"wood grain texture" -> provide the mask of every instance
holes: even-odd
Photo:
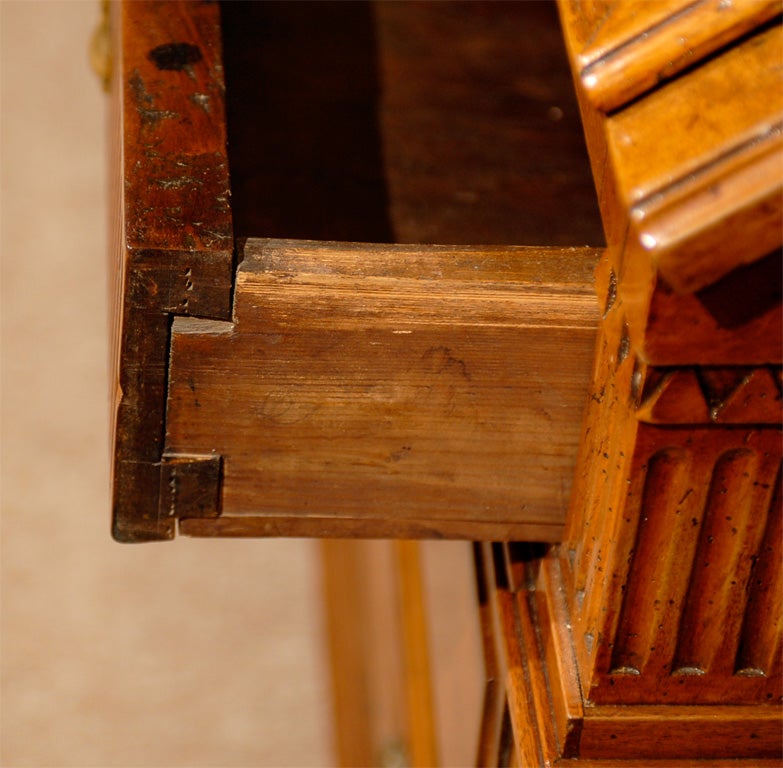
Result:
[[[407,706],[407,681],[404,673],[404,650],[402,642],[402,615],[396,541],[362,541],[325,539],[321,544],[324,589],[334,708],[334,732],[339,765],[345,768],[357,768],[408,759],[411,734]]]
[[[779,425],[764,427],[753,425],[699,426],[691,416],[690,426],[642,423],[627,409],[625,395],[641,371],[629,357],[594,393],[590,410],[606,409],[608,433],[592,431],[582,448],[587,452],[577,474],[576,489],[562,558],[584,697],[589,700],[618,702],[683,701],[746,703],[777,700],[781,694],[777,672],[780,642],[777,619],[771,618],[759,655],[766,663],[761,674],[747,674],[738,648],[746,642],[744,626],[759,619],[747,601],[754,564],[780,547],[773,537],[781,507],[777,487],[783,440]],[[777,588],[770,574],[759,578],[759,600]],[[612,342],[599,346],[599,359],[613,372]]]
[[[736,0],[727,3],[720,0],[649,0],[643,2],[624,0],[571,0],[562,4],[566,37],[576,65],[576,74],[593,107],[605,112],[619,108],[666,80],[699,63],[702,59],[783,11],[780,0]]]
[[[537,585],[539,629],[554,713],[568,711],[569,688],[583,712],[571,720],[579,760],[669,759],[673,760],[768,759],[781,755],[780,610],[770,603],[781,587],[768,562],[780,556],[780,472],[783,447],[779,361],[781,350],[781,144],[781,28],[770,22],[607,117],[581,93],[594,171],[607,193],[600,197],[610,247],[596,274],[603,311],[565,541],[559,549],[559,564],[542,564]],[[721,736],[705,738],[708,720],[713,720]],[[555,608],[564,599],[567,633]],[[562,746],[554,745],[559,760],[566,757]]]
[[[486,676],[486,682],[477,751],[475,763],[482,768],[501,764],[502,752],[502,741],[506,724],[507,712],[505,682],[501,669],[501,655],[497,642],[499,630],[494,603],[494,571],[489,560],[491,553],[487,544],[475,541],[472,545],[474,555],[478,602]]]
[[[781,751],[780,716],[776,708],[767,706],[732,707],[724,705],[714,707],[704,706],[682,707],[651,706],[629,707],[597,707],[587,713],[581,737],[580,753],[587,757],[599,757],[619,760],[639,758],[656,759],[695,759],[706,760],[740,758],[753,754],[758,760],[779,758]],[[695,738],[693,734],[703,734],[703,738]]]
[[[648,368],[645,378],[645,388],[636,412],[639,419],[649,423],[690,424],[742,424],[777,425],[783,422],[783,394],[781,390],[781,369],[775,366],[753,367],[695,367],[689,368]]]
[[[783,150],[780,139],[783,111],[783,30],[775,20],[757,25],[731,47],[726,46],[609,117],[597,109],[579,80],[578,94],[616,283],[621,289],[614,291],[628,322],[631,346],[647,363],[658,365],[725,365],[778,363],[783,345],[780,280],[783,221]],[[567,38],[599,36],[614,22],[631,23],[623,14],[642,20],[647,12],[669,13],[664,4],[560,4]],[[632,34],[626,53],[631,56],[646,44]],[[580,68],[575,47],[569,47],[575,74]],[[696,12],[706,4],[691,3],[687,13]]]
[[[284,241],[247,241],[238,272],[234,324],[177,319],[173,326],[166,453],[223,456],[222,518],[183,522],[183,532],[197,534],[258,535],[334,533],[356,536],[476,536],[554,540],[560,535],[574,456],[597,313],[590,285],[596,253],[590,250],[388,247]]]
[[[582,700],[579,675],[568,657],[571,651],[568,629],[570,625],[569,609],[564,603],[557,559],[548,555],[540,563],[528,562],[528,579],[514,590],[502,572],[510,567],[508,550],[495,547],[492,594],[505,643],[500,645],[505,664],[523,671],[520,677],[507,676],[508,696],[517,703],[509,707],[518,755],[518,763],[526,766],[587,765],[625,765],[629,762],[653,766],[723,764],[723,760],[738,760],[740,765],[762,765],[777,758],[781,751],[780,716],[778,707],[761,703],[753,705],[704,705],[692,706],[635,704],[598,705]],[[547,629],[554,619],[562,622],[561,632],[550,637],[554,647],[547,648]],[[564,700],[573,702],[574,706],[563,708]]]
[[[368,614],[370,583],[366,551],[361,549],[358,542],[325,539],[320,543],[322,590],[331,682],[332,703],[335,714],[333,736],[336,755],[342,768],[353,768],[372,764],[378,751],[374,726],[369,717],[372,707],[373,693],[369,688],[370,672],[368,668],[369,660],[375,656],[376,649],[372,647],[367,628],[371,625]],[[387,655],[387,666],[393,668],[393,660]],[[387,693],[385,700],[393,698]]]
[[[628,249],[640,248],[651,258],[666,281],[679,292],[691,292],[710,284],[740,265],[760,258],[779,245],[783,224],[783,152],[780,135],[783,124],[783,27],[776,24],[762,31],[606,120],[607,139],[613,171],[616,176],[620,201],[627,210],[631,229]],[[661,142],[659,120],[676,129]],[[741,249],[734,247],[738,233],[746,233]]]
[[[172,314],[230,318],[233,238],[230,212],[218,6],[205,3],[122,3],[117,23],[119,57],[116,99],[119,104],[119,169],[115,176],[120,187],[123,232],[117,258],[116,365],[117,387],[115,433],[113,535],[120,541],[140,541],[173,537],[175,521],[162,513],[159,495],[164,432],[169,325]]]

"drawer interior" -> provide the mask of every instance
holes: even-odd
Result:
[[[580,120],[554,3],[545,2],[226,2],[222,8],[233,217],[236,236],[379,242],[463,244],[603,245],[603,234]]]

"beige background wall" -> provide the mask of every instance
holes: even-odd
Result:
[[[109,539],[107,360],[107,286],[105,157],[105,99],[87,65],[87,41],[98,18],[99,2],[0,1],[1,116],[2,394],[2,624],[2,697],[0,701],[0,763],[3,767],[90,768],[330,765],[328,693],[322,653],[316,550],[311,542],[178,540],[169,544],[122,546]]]

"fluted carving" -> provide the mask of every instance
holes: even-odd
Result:
[[[561,551],[562,574],[569,599],[583,694],[592,703],[751,703],[780,697],[781,628],[775,607],[783,589],[775,564],[781,560],[780,507],[780,472],[782,452],[780,370],[778,366],[655,367],[623,353],[626,324],[621,303],[608,302],[599,341],[594,384],[586,424],[605,420],[601,431],[588,427],[577,482],[579,490],[571,510],[566,544]],[[612,272],[604,263],[598,285],[612,297]]]

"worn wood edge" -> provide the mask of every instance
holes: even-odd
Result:
[[[548,706],[543,716],[539,708],[541,692],[546,690],[546,675],[538,651],[538,644],[530,622],[524,589],[515,593],[509,581],[509,569],[506,561],[507,549],[498,544],[480,543],[480,555],[477,560],[486,589],[487,605],[491,623],[492,640],[499,673],[503,678],[510,729],[513,735],[513,745],[522,766],[551,765],[557,754],[553,727]],[[484,754],[497,754],[494,743]],[[493,733],[491,724],[484,733]]]
[[[295,518],[271,515],[253,517],[223,515],[215,519],[184,518],[179,520],[179,534],[195,537],[249,537],[253,538],[284,537],[347,538],[385,539],[389,538],[422,539],[503,540],[508,541],[524,540],[556,543],[562,539],[564,524],[529,523],[483,520],[437,521],[437,528],[428,520],[395,519],[387,520],[381,517],[313,516]]]
[[[728,4],[721,0],[710,0],[691,4],[639,32],[619,40],[614,47],[603,51],[591,51],[588,45],[579,55],[580,78],[588,99],[597,109],[606,112],[619,108],[665,81],[698,64],[701,60],[776,16],[783,11],[783,4],[778,0],[736,0]]]
[[[495,619],[495,633],[498,652],[501,662],[501,669],[504,677],[509,719],[516,751],[525,766],[543,765],[545,759],[539,732],[539,724],[532,700],[530,670],[526,668],[521,632],[514,596],[506,584],[503,564],[495,562],[498,551],[496,547],[486,544],[491,591],[491,597]]]
[[[302,241],[269,241],[251,253],[247,247],[237,273],[237,293],[239,309],[248,304],[247,294],[253,294],[270,309],[278,302],[290,303],[301,296],[301,313],[320,311],[311,301],[313,293],[339,301],[354,301],[367,289],[370,300],[357,305],[361,314],[347,320],[349,329],[360,318],[364,327],[388,326],[390,310],[396,323],[420,325],[423,319],[435,325],[497,326],[523,328],[589,329],[592,333],[599,318],[593,287],[593,273],[601,251],[594,249],[459,248],[428,246],[386,246],[333,243],[315,244]]]
[[[225,98],[219,4],[172,0],[140,3],[127,0],[121,4],[121,97],[123,104],[125,179],[125,239],[129,249],[141,248],[232,251],[233,241],[226,141]]]
[[[254,262],[246,242],[242,244],[234,323],[175,317],[172,328],[173,342],[185,335],[217,336],[255,332],[255,327],[243,330],[247,312],[263,311],[262,318],[273,316],[275,301],[291,302],[310,314],[309,304],[298,303],[290,295],[299,280],[306,281],[307,291],[337,291],[351,294],[350,300],[363,307],[363,279],[354,279],[353,273],[386,275],[390,271],[405,275],[417,311],[409,316],[416,325],[432,317],[451,328],[460,314],[450,305],[446,313],[438,303],[441,299],[454,302],[454,292],[460,296],[464,283],[475,291],[464,294],[471,307],[465,321],[471,325],[482,324],[483,316],[474,311],[476,303],[498,301],[491,286],[474,268],[477,248],[465,247],[404,245],[399,247],[295,241],[259,241],[264,259]],[[228,500],[232,487],[227,485],[222,521],[212,526],[184,521],[180,531],[193,536],[297,536],[451,538],[503,540],[526,539],[558,541],[562,531],[562,518],[540,514],[522,521],[512,516],[499,523],[497,512],[488,519],[469,519],[435,522],[421,515],[403,516],[399,529],[373,512],[360,517],[345,510],[336,517],[321,514],[316,517],[305,515],[289,520],[274,507],[262,512],[247,505],[239,507]],[[503,303],[491,323],[524,327],[556,327],[570,339],[578,340],[588,356],[599,314],[592,281],[593,265],[600,252],[595,249],[521,249],[519,254],[532,254],[536,260],[520,259],[518,273],[533,273],[534,284],[530,294],[525,292],[526,285],[513,280],[501,282]],[[400,267],[400,252],[427,263],[444,259],[459,276],[435,293],[429,281],[409,276],[419,272],[409,263]],[[386,292],[397,303],[401,292],[400,278],[392,277],[389,282],[366,280],[373,307]],[[569,265],[576,259],[581,277],[563,287],[556,282],[561,274],[572,275]],[[501,267],[509,263],[507,248],[495,248],[492,252]],[[184,451],[192,447],[182,440],[169,443],[173,450]],[[569,314],[563,321],[568,331],[558,325],[558,315],[566,315],[563,304],[569,304]],[[385,326],[390,322],[382,310],[376,319]],[[574,407],[581,412],[583,395],[577,396]],[[529,320],[518,320],[518,313],[532,313]],[[547,308],[539,321],[535,306]],[[230,467],[230,450],[225,449],[226,467]],[[512,276],[518,261],[511,258]],[[296,269],[308,270],[302,278]],[[308,314],[308,323],[319,319]],[[362,328],[369,327],[363,314]],[[534,302],[545,291],[539,305]],[[179,370],[179,377],[183,382],[184,370]],[[219,338],[209,343],[224,344]],[[357,531],[346,530],[353,524]]]
[[[706,62],[683,77],[669,83],[623,110],[603,119],[610,150],[610,158],[618,186],[619,198],[628,211],[643,201],[688,183],[689,176],[709,173],[712,168],[720,168],[770,136],[783,121],[783,92],[779,70],[769,64],[783,56],[783,27],[769,26]],[[667,124],[689,129],[671,131],[666,142],[660,141],[661,115],[666,115]]]
[[[589,248],[464,247],[423,245],[397,245],[271,240],[248,240],[243,247],[237,274],[237,296],[249,293],[264,297],[265,304],[287,301],[301,293],[303,313],[309,310],[311,292],[340,301],[349,300],[367,290],[371,300],[361,305],[361,321],[365,326],[388,325],[391,310],[396,322],[418,325],[424,317],[433,324],[511,327],[594,328],[599,315],[593,287],[593,275],[601,250]],[[399,309],[412,311],[409,317]]]
[[[577,42],[575,38],[576,33],[569,10],[569,0],[557,0],[558,13],[578,105],[604,232],[608,252],[614,257],[619,253],[626,236],[627,220],[618,203],[619,195],[618,184],[609,162],[609,149],[605,116],[589,101],[579,74]]]
[[[120,369],[117,373],[118,398],[114,433],[113,496],[112,537],[123,543],[174,538],[175,527],[169,518],[160,514],[160,476],[165,440],[168,372],[172,316],[178,312],[196,312],[215,317],[231,317],[232,270],[230,253],[160,251],[144,251],[130,254],[126,260],[119,358]]]
[[[118,231],[115,307],[114,399],[112,434],[114,457],[112,464],[112,537],[121,543],[173,539],[175,522],[161,512],[160,484],[165,418],[170,316],[175,312],[230,319],[233,282],[233,237],[228,199],[228,171],[223,117],[219,8],[179,3],[175,5],[126,2],[113,11],[115,50],[116,123],[119,148],[113,182],[118,189],[118,208],[123,219]],[[168,65],[159,67],[161,80],[158,91],[149,86],[139,87],[139,68],[153,66],[146,48],[165,46],[190,34],[201,35],[200,41],[210,49],[209,55],[214,115],[196,149],[169,156],[154,149],[142,150],[140,121],[146,108],[147,141],[158,144],[157,127],[171,121],[175,111],[168,109],[167,99],[180,100],[179,81],[191,75],[181,67],[173,72],[175,80],[162,85]],[[166,216],[185,216],[185,211],[199,204],[201,185],[220,198],[212,212],[214,220],[203,222],[203,236],[169,222],[167,231],[176,233],[180,240],[162,239],[153,232],[154,224],[136,228],[130,218],[159,215],[145,204],[148,188],[145,179],[170,203],[164,205]],[[194,156],[201,158],[190,190],[182,181],[183,170]],[[193,99],[178,116],[186,122],[188,113],[199,117],[205,105]],[[161,21],[167,34],[151,40],[152,16]],[[141,51],[125,43],[142,36]],[[177,201],[188,199],[188,205],[178,210]]]

